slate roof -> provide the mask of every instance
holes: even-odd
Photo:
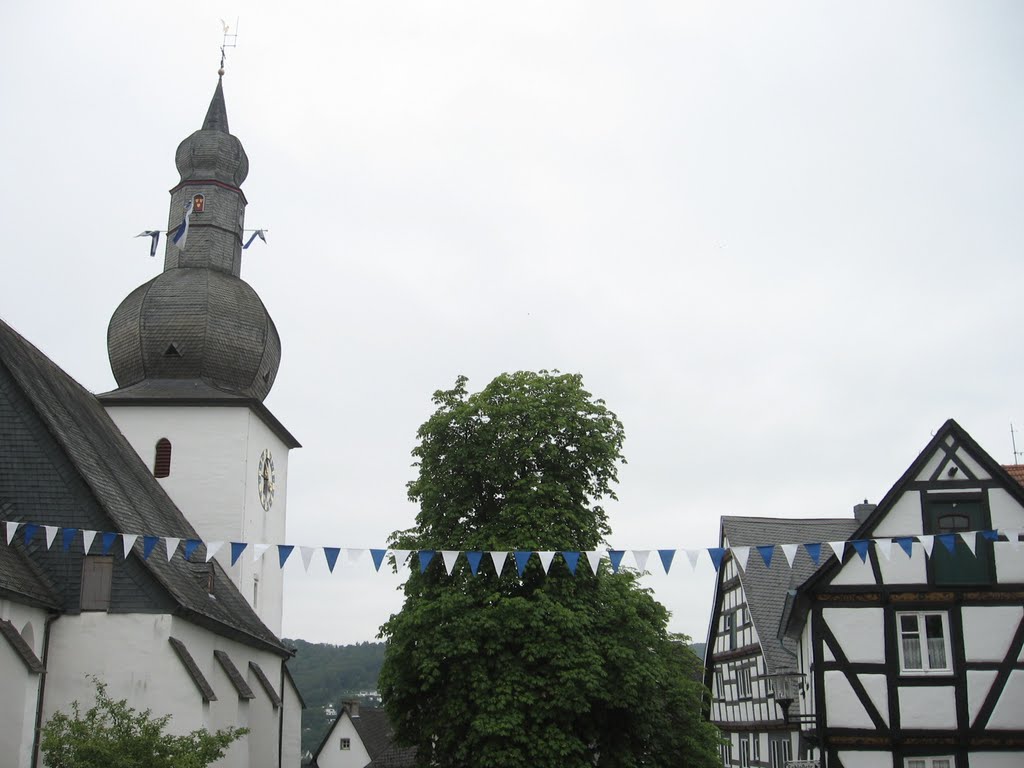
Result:
[[[793,651],[784,647],[778,636],[787,593],[798,588],[833,556],[828,546],[823,547],[819,565],[815,565],[802,546],[798,550],[791,569],[783,552],[777,547],[774,552],[771,567],[766,567],[761,556],[753,547],[759,545],[793,543],[821,543],[848,539],[858,526],[856,518],[792,519],[734,516],[725,516],[721,524],[723,546],[752,546],[746,569],[738,569],[748,608],[762,647],[769,673],[793,666],[795,661]]]
[[[60,599],[44,575],[21,550],[19,546],[7,546],[5,537],[0,534],[0,597],[13,597],[16,601],[50,609],[58,609],[61,605]]]
[[[200,538],[108,416],[98,399],[84,388],[4,322],[0,320],[0,363],[63,451],[117,532],[188,538]],[[154,556],[140,561],[176,604],[175,612],[220,634],[287,656],[291,654],[261,621],[218,563],[191,563],[176,555],[170,562],[163,556]],[[205,569],[214,567],[215,600],[207,593],[207,579],[197,577],[197,568]],[[140,551],[141,539],[135,546]]]

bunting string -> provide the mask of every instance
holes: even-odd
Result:
[[[422,574],[435,562],[450,576],[463,558],[475,577],[486,554],[498,576],[511,562],[521,578],[534,555],[546,574],[558,557],[573,576],[578,573],[582,561],[595,574],[604,560],[614,574],[623,570],[647,572],[651,554],[657,553],[662,572],[669,575],[678,552],[684,552],[692,570],[705,558],[718,572],[729,555],[744,572],[754,556],[767,568],[793,568],[801,548],[816,567],[833,555],[841,561],[854,558],[866,562],[872,549],[887,562],[900,555],[911,559],[917,550],[930,560],[939,552],[946,556],[977,558],[979,542],[1001,543],[1019,553],[1021,529],[993,529],[937,534],[900,536],[869,539],[701,548],[574,550],[514,550],[484,551],[376,548],[350,548],[269,543],[210,541],[144,534],[108,532],[15,521],[0,521],[6,543],[10,545],[18,536],[25,546],[40,543],[49,551],[56,545],[66,554],[80,546],[83,553],[109,555],[116,551],[125,558],[134,553],[148,561],[162,540],[168,562],[179,556],[191,562],[200,548],[205,546],[204,562],[229,560],[231,568],[247,553],[253,563],[261,560],[269,550],[274,550],[278,567],[283,568],[297,547],[304,570],[308,572],[317,553],[321,552],[330,572],[334,573],[340,554],[345,551],[345,563],[353,566],[365,561],[364,556],[369,551],[373,568],[379,572],[389,553],[398,567],[418,568]]]

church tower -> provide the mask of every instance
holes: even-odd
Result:
[[[108,358],[119,388],[99,397],[111,417],[206,543],[224,542],[219,558],[266,625],[280,636],[282,616],[282,574],[274,547],[255,560],[256,543],[284,543],[288,452],[300,445],[263,404],[279,370],[281,347],[277,329],[258,295],[240,276],[246,198],[240,187],[248,174],[248,158],[239,140],[230,134],[221,77],[201,128],[178,145],[175,160],[181,178],[171,193],[168,231],[175,232],[187,217],[185,240],[167,239],[162,273],[131,292],[114,312],[107,333]],[[231,542],[246,542],[250,545],[230,568]],[[137,532],[160,535],[161,531]]]

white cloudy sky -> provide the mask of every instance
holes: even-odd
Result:
[[[280,375],[267,404],[304,445],[291,459],[288,530],[291,543],[377,547],[415,514],[405,495],[416,428],[431,411],[430,394],[465,373],[477,389],[503,370],[551,368],[577,373],[626,423],[628,460],[611,514],[614,547],[713,547],[720,515],[846,516],[859,499],[879,500],[945,419],[953,416],[1001,462],[1012,462],[1009,424],[1024,428],[1020,397],[1024,359],[1017,347],[1024,268],[1024,6],[1014,2],[527,2],[85,3],[14,0],[0,4],[0,192],[5,254],[0,315],[92,390],[113,388],[105,350],[106,323],[122,297],[161,268],[134,233],[165,225],[177,143],[199,126],[216,82],[220,17],[242,20],[225,83],[231,128],[250,154],[247,225],[268,227],[270,246],[249,250],[242,269],[276,320],[285,347]],[[374,574],[369,563],[304,574],[296,557],[288,566],[285,635],[341,643],[370,639],[400,602],[397,578]],[[672,627],[703,640],[713,588],[709,564],[692,573],[686,561],[647,582],[673,613]]]

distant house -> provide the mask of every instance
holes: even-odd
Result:
[[[415,748],[400,747],[394,744],[392,729],[385,710],[376,708],[361,708],[358,702],[352,701],[344,704],[338,718],[330,728],[313,756],[312,767],[317,768],[412,768],[415,764]]]

